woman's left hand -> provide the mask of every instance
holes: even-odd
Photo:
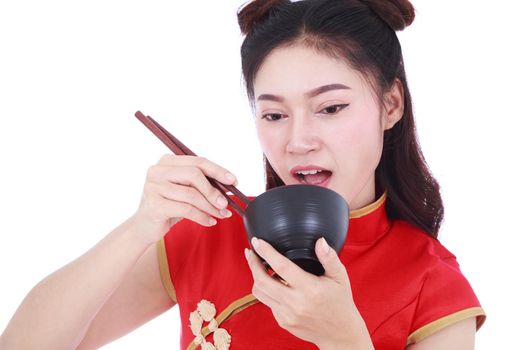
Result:
[[[372,345],[365,323],[353,301],[349,279],[345,268],[335,251],[330,247],[323,238],[319,239],[315,246],[316,255],[325,269],[325,274],[319,277],[307,272],[279,253],[268,243],[262,240],[253,238],[252,245],[255,250],[286,283],[269,275],[259,258],[249,248],[244,251],[254,279],[252,293],[258,300],[269,307],[279,325],[297,337],[315,344],[322,350],[329,349],[373,349]]]

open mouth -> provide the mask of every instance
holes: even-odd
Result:
[[[311,170],[307,171],[299,171],[293,174],[294,176],[300,183],[305,184],[318,185],[326,183],[330,178],[332,176],[332,172],[327,170]]]

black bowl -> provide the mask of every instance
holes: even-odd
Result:
[[[349,220],[349,208],[343,197],[336,192],[327,188],[313,185],[288,185],[271,189],[260,195],[248,204],[244,221],[249,240],[255,237],[265,240],[269,243],[278,251],[303,269],[316,275],[322,275],[324,270],[315,253],[315,243],[319,238],[324,237],[328,243],[338,254],[342,248],[346,238]]]

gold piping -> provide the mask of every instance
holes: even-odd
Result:
[[[473,307],[449,315],[441,318],[426,325],[422,327],[410,334],[407,340],[407,345],[413,344],[418,342],[422,340],[436,332],[448,326],[465,319],[472,317],[481,316],[485,316],[484,310],[480,307]],[[481,326],[483,318],[478,319],[477,326],[477,330]]]
[[[232,303],[227,307],[215,318],[218,326],[220,325],[232,316],[257,303],[258,301],[253,294],[250,294],[237,300]],[[208,326],[205,326],[201,331],[202,335],[205,339],[207,335],[211,333]],[[193,339],[186,350],[195,350],[200,345],[196,345]]]
[[[363,216],[367,215],[371,213],[380,207],[387,197],[387,191],[385,191],[380,197],[378,200],[364,207],[357,209],[351,211],[349,217],[351,219],[359,218]]]
[[[160,239],[156,244],[158,261],[160,270],[161,280],[166,291],[170,298],[176,303],[177,303],[176,295],[174,287],[170,276],[168,262],[166,254],[166,249],[164,239]]]

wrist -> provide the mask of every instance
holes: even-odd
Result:
[[[153,243],[147,236],[142,234],[139,229],[136,225],[133,217],[129,217],[111,232],[109,235],[118,240],[120,245],[125,246],[129,252],[135,252],[140,255]]]
[[[132,238],[135,243],[142,246],[145,250],[151,245],[156,243],[158,239],[155,234],[154,229],[148,225],[143,224],[144,220],[143,220],[136,214],[131,215],[123,225],[125,227],[126,235]]]
[[[329,337],[327,340],[316,344],[320,350],[347,350],[345,349],[354,350],[374,350],[374,347],[372,341],[365,323],[360,314],[359,318],[359,322],[358,326],[352,327],[347,327],[343,329],[349,330],[343,333],[344,337],[342,338]]]

